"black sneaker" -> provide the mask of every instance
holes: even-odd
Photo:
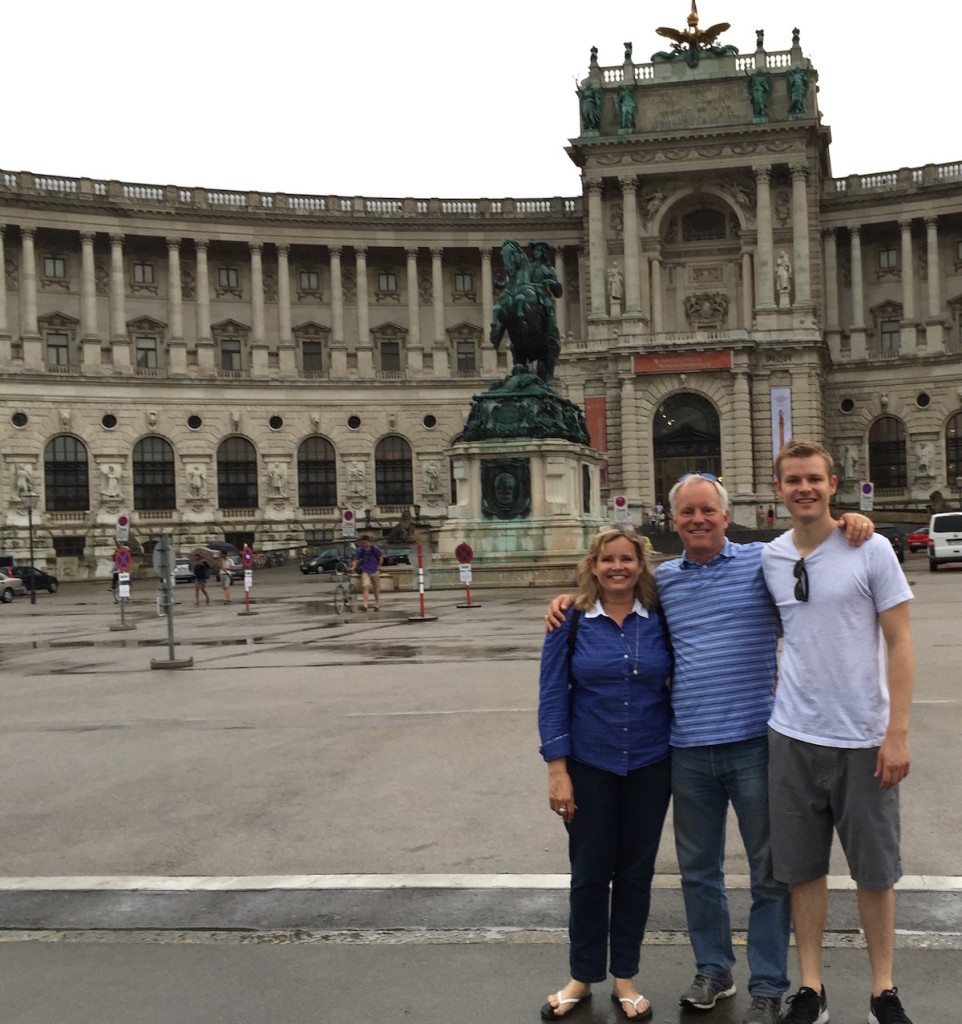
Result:
[[[827,1024],[829,1017],[827,1006],[827,1000],[824,986],[821,987],[821,993],[816,993],[812,988],[803,986],[792,996],[788,997],[786,1004],[788,1008],[782,1019],[782,1024]]]
[[[905,1013],[897,994],[897,987],[882,992],[880,996],[870,998],[869,1024],[912,1024],[911,1020]]]

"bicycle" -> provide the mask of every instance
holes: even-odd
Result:
[[[333,601],[335,613],[339,615],[345,612],[354,613],[358,592],[353,576],[348,571],[348,566],[342,562],[335,568],[335,576],[337,580],[334,591]]]

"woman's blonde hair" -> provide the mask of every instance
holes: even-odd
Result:
[[[582,611],[590,610],[601,596],[602,591],[597,579],[592,572],[592,567],[606,545],[619,538],[627,539],[634,547],[641,565],[641,569],[635,589],[635,596],[646,610],[658,607],[657,591],[654,576],[646,558],[645,539],[631,526],[612,525],[604,527],[592,538],[588,552],[578,565],[577,570],[578,591],[574,603],[575,607]]]

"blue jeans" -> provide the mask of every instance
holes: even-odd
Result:
[[[727,810],[730,802],[735,812],[750,868],[752,900],[748,930],[747,954],[750,971],[749,991],[753,996],[778,997],[788,988],[787,961],[791,922],[790,889],[774,879],[770,836],[767,773],[768,752],[767,737],[750,740],[695,748],[672,748],[673,822],[690,940],[698,973],[716,981],[730,976],[735,960],[724,874]]]
[[[567,758],[577,810],[567,827],[572,871],[569,914],[570,970],[572,978],[585,983],[602,982],[606,977],[606,953],[610,944],[610,972],[617,978],[631,978],[639,972],[640,951],[650,907],[651,884],[660,837],[670,798],[670,761],[667,757],[652,765],[641,767],[622,776]]]

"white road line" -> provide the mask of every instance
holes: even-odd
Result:
[[[224,876],[149,876],[127,875],[90,876],[20,876],[0,877],[0,893],[34,891],[93,891],[116,892],[142,891],[161,892],[395,889],[415,888],[438,889],[521,889],[567,890],[570,876],[561,874],[342,874],[314,875],[298,875]],[[911,875],[903,877],[895,888],[902,891],[945,892],[962,891],[962,876]],[[652,885],[657,889],[680,889],[680,876],[655,875]],[[853,890],[856,884],[847,876],[829,876],[829,888],[835,890]],[[727,877],[728,889],[741,890],[750,888],[749,876],[731,875]]]

